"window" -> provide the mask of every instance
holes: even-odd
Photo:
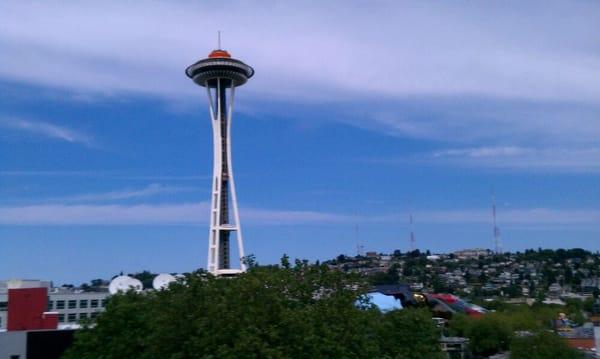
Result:
[[[58,316],[59,323],[60,321],[61,323],[65,321],[65,315],[64,313],[60,313]]]
[[[20,355],[10,355],[10,359],[20,359]]]
[[[88,317],[88,313],[80,313],[79,315],[79,319],[81,320],[89,318]]]
[[[106,305],[107,300],[106,299],[102,299],[101,303],[101,307],[105,307]]]
[[[56,301],[56,309],[65,309],[65,301],[63,300],[60,300]]]
[[[53,309],[54,301],[48,301],[48,311],[51,311]]]
[[[69,313],[68,316],[68,322],[75,322],[77,319],[77,314],[75,313]]]
[[[88,308],[88,300],[80,300],[79,303],[79,307],[82,308]]]
[[[99,303],[98,299],[92,299],[90,302],[91,309],[92,308],[97,308]]]
[[[68,303],[68,307],[69,309],[73,309],[77,308],[77,300],[69,300]]]
[[[0,302],[0,311],[5,311],[7,310],[8,302]]]
[[[98,316],[99,313],[97,312],[92,312],[91,314],[91,318],[94,319]]]

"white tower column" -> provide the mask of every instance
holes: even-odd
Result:
[[[235,231],[240,263],[240,271],[246,271],[246,265],[241,261],[244,256],[243,240],[239,217],[238,207],[232,166],[231,145],[231,127],[235,86],[226,87],[221,79],[217,79],[214,96],[210,87],[206,85],[209,104],[209,109],[213,133],[213,174],[211,204],[210,229],[209,233],[208,270],[215,275],[224,274],[232,274],[237,271],[230,268],[230,237]]]
[[[231,144],[231,126],[235,88],[244,84],[254,73],[253,69],[239,60],[233,59],[227,51],[219,49],[211,52],[207,58],[197,62],[186,69],[186,74],[197,84],[206,88],[208,97],[211,123],[213,131],[213,169],[208,247],[207,266],[208,271],[215,275],[233,275],[245,271],[246,267],[243,261],[244,251],[232,165]],[[230,258],[230,242],[234,236],[237,243],[239,268],[232,268]]]

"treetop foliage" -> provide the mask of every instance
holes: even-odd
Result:
[[[97,318],[96,324],[77,333],[74,344],[65,355],[66,359],[111,358],[303,358],[442,358],[438,340],[439,334],[431,320],[431,314],[425,310],[406,310],[383,313],[369,307],[364,295],[369,287],[360,277],[297,260],[293,266],[285,255],[281,266],[253,267],[247,272],[234,278],[217,278],[204,272],[196,272],[169,286],[168,290],[151,291],[140,294],[130,292],[113,296],[108,303],[106,311]],[[360,297],[364,306],[355,305]]]
[[[565,311],[573,314],[577,312],[575,308],[549,305],[535,305],[531,307],[524,305],[505,305],[498,307],[498,311],[487,314],[479,318],[474,318],[463,315],[454,316],[450,324],[450,334],[467,337],[470,341],[470,348],[474,354],[486,356],[509,350],[511,351],[511,358],[525,358],[529,359],[542,358],[579,358],[577,351],[568,347],[564,341],[550,331],[552,321],[560,311]],[[522,337],[516,336],[518,332],[529,333],[532,335]]]
[[[512,359],[543,359],[550,358],[573,359],[583,359],[583,354],[571,348],[560,338],[553,333],[545,332],[540,332],[533,335],[513,339],[510,346]]]

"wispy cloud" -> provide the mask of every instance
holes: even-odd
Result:
[[[0,225],[206,225],[210,207],[208,202],[189,203],[145,204],[133,205],[111,204],[40,204],[24,206],[0,206]],[[406,222],[406,213],[396,213],[374,216],[360,216],[316,211],[263,209],[248,207],[241,209],[242,224],[253,225],[328,225],[361,223],[366,224],[376,224],[387,223],[396,225]],[[498,211],[498,222],[503,226],[531,225],[548,226],[573,226],[588,225],[597,226],[600,221],[600,210],[590,209],[525,208]],[[492,221],[490,209],[467,209],[465,210],[421,210],[413,211],[414,217],[419,224],[440,224],[444,225],[465,224],[488,224]]]
[[[134,189],[134,188],[115,191],[96,193],[91,193],[65,197],[61,198],[60,201],[68,203],[81,202],[101,202],[125,200],[129,199],[144,198],[164,194],[169,194],[192,191],[196,190],[196,188],[190,187],[165,186],[160,184],[154,183],[142,188]]]
[[[581,173],[600,173],[600,148],[596,147],[582,148],[559,147],[555,148],[542,148],[511,146],[497,146],[493,147],[483,146],[481,147],[451,148],[423,153],[416,153],[387,158],[362,158],[363,161],[393,165],[422,164],[440,166],[466,167],[482,169],[498,169],[525,172]]]
[[[432,158],[489,158],[510,157],[514,157],[531,154],[533,151],[532,149],[513,146],[506,146],[502,147],[484,147],[474,148],[452,149],[437,151],[432,154]]]
[[[500,147],[483,147],[452,149],[437,151],[429,155],[425,160],[431,163],[446,164],[475,167],[512,169],[526,171],[553,171],[595,173],[600,172],[600,148],[533,148],[513,146],[502,146]]]
[[[506,98],[598,101],[600,97],[600,62],[595,51],[593,34],[600,19],[598,3],[531,3],[459,4],[383,1],[376,5],[336,1],[325,3],[297,2],[280,3],[269,1],[254,4],[251,16],[246,10],[243,2],[188,2],[175,4],[160,2],[141,8],[134,3],[117,1],[64,3],[55,1],[36,2],[3,2],[0,6],[3,26],[0,30],[0,46],[14,56],[4,56],[0,61],[0,76],[14,80],[102,93],[121,92],[151,93],[168,97],[194,91],[180,71],[215,46],[214,35],[199,37],[190,45],[189,36],[207,28],[223,28],[225,45],[233,54],[244,58],[258,69],[254,86],[246,91],[292,98],[333,99],[345,95],[403,96],[408,95],[459,95],[492,96]],[[329,15],[333,10],[340,15],[332,21]],[[539,16],[533,18],[527,14],[536,12]],[[106,19],[110,19],[111,27],[105,26]],[[557,22],[569,25],[557,28]],[[324,54],[328,60],[313,54]],[[26,26],[20,19],[27,17]],[[314,91],[315,87],[329,91]]]
[[[141,205],[107,205],[85,204],[76,205],[66,204],[45,204],[25,206],[0,207],[0,224],[5,225],[207,225],[210,206],[207,202],[194,203]],[[285,211],[244,208],[242,212],[242,221],[247,224],[274,225],[329,224],[348,221],[350,217],[342,215],[309,211]]]
[[[592,209],[563,209],[541,208],[528,208],[524,209],[510,209],[498,211],[497,216],[498,222],[502,225],[522,225],[526,224],[539,225],[592,225],[597,226],[600,221],[600,210]],[[482,223],[491,223],[492,217],[490,209],[479,209],[477,210],[448,210],[416,211],[415,216],[418,222],[429,223],[447,224]]]
[[[142,225],[199,224],[203,214],[208,214],[209,206],[206,202],[190,204],[155,205],[98,205],[86,204],[78,205],[56,204],[6,207],[0,207],[0,223],[6,225]]]
[[[16,118],[4,118],[0,120],[0,127],[24,132],[48,138],[71,143],[77,143],[89,147],[94,147],[95,143],[92,137],[82,132],[62,126],[40,121],[34,121]]]
[[[120,171],[105,171],[101,170],[91,171],[63,170],[0,170],[0,176],[21,177],[88,177],[103,178],[121,180],[136,180],[159,181],[165,181],[169,180],[180,181],[194,181],[212,178],[208,175],[190,175],[148,174],[146,175],[142,174],[128,173]]]
[[[338,121],[390,135],[437,141],[452,146],[538,148],[534,153],[520,154],[524,168],[530,162],[549,170],[567,168],[578,151],[588,159],[576,161],[572,168],[583,170],[591,163],[596,168],[592,153],[580,149],[596,145],[600,134],[600,59],[594,36],[600,17],[600,3],[534,2],[514,4],[509,2],[487,3],[402,2],[384,1],[376,5],[335,1],[325,3],[295,2],[278,3],[267,1],[254,5],[252,17],[246,12],[243,3],[184,2],[176,4],[157,2],[142,8],[133,3],[117,1],[63,3],[50,0],[43,2],[0,2],[0,51],[12,55],[0,57],[0,79],[69,90],[87,95],[144,94],[170,99],[197,101],[198,90],[183,74],[183,69],[215,46],[213,36],[198,37],[192,45],[188,36],[206,28],[223,29],[225,48],[255,67],[257,72],[239,107],[253,111],[276,111],[273,102],[282,104],[281,116],[292,116],[296,112],[290,106],[315,105],[306,117]],[[66,141],[74,139],[73,134],[63,133],[59,137]],[[543,149],[551,146],[562,148],[553,154]],[[340,15],[332,21],[329,15],[333,10]],[[106,19],[110,19],[111,27],[105,26]]]
[[[242,209],[244,218],[253,223],[267,225],[291,225],[314,224],[331,224],[348,223],[356,220],[356,216],[347,215],[343,214],[314,211],[302,211],[286,210],[264,209],[248,208],[246,209]]]

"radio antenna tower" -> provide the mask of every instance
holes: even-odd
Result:
[[[208,57],[197,62],[187,68],[186,73],[197,85],[205,87],[208,95],[209,109],[213,131],[213,169],[208,254],[208,271],[214,275],[233,275],[246,271],[246,266],[243,262],[244,250],[232,167],[231,144],[230,136],[235,88],[244,84],[254,75],[254,69],[239,60],[232,58],[228,52],[220,48],[221,39],[219,30],[218,35],[218,49],[211,52]],[[232,233],[236,233],[240,269],[232,269],[230,265],[230,237]]]
[[[411,212],[409,215],[409,220],[410,238],[410,247],[411,251],[414,251],[415,249],[415,239],[413,221],[413,216]]]
[[[363,256],[364,250],[364,246],[359,243],[357,245],[357,256],[359,257]]]
[[[358,211],[356,211],[355,214],[354,234],[354,238],[357,245],[357,256],[360,256],[359,257],[364,255],[364,245],[361,244],[360,239],[360,234],[359,221],[360,217],[359,216]]]
[[[496,198],[495,193],[496,192],[492,191],[492,206],[493,228],[493,234],[495,249],[495,253],[497,254],[501,254],[502,250],[500,240],[500,230],[497,225],[496,216]]]

